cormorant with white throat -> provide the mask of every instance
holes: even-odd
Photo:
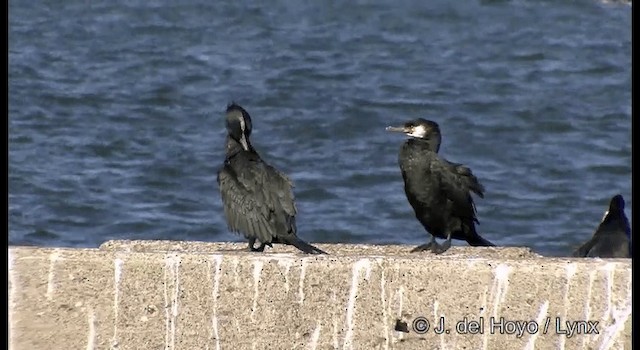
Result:
[[[431,241],[416,247],[411,252],[430,250],[436,254],[441,254],[451,247],[451,239],[466,240],[471,246],[494,246],[494,244],[483,238],[476,231],[475,224],[479,222],[477,218],[475,205],[471,196],[471,191],[482,198],[484,194],[484,188],[469,168],[464,165],[450,162],[438,155],[441,142],[441,135],[439,125],[433,121],[419,118],[407,122],[403,125],[398,127],[390,126],[385,130],[405,133],[409,138],[402,146],[398,159],[403,178],[406,197],[413,208],[417,219],[432,236]],[[441,246],[436,242],[436,238],[447,238]]]

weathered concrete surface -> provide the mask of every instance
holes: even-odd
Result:
[[[434,256],[429,253],[410,254],[408,246],[363,246],[318,244],[331,256],[306,256],[281,245],[263,254],[242,251],[247,244],[224,244],[155,241],[106,242],[100,249],[50,249],[23,247],[9,247],[9,349],[420,349],[631,349],[631,260],[573,259],[542,258],[522,248],[488,248],[454,247],[442,256]],[[491,334],[491,317],[508,321],[532,321],[529,330],[539,329],[533,334]],[[566,321],[598,321],[596,334],[557,334],[568,331]],[[482,334],[460,334],[455,325],[466,317],[470,321],[485,320]],[[417,334],[412,328],[412,321],[421,315],[431,323],[427,334]],[[437,334],[433,331],[441,316],[450,333]],[[394,330],[397,320],[407,323],[408,333]],[[555,319],[562,321],[559,330]]]

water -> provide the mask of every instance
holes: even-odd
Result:
[[[388,1],[322,2],[307,4],[291,0],[272,1],[268,6],[247,1],[213,2],[190,0],[178,2],[9,2],[9,244],[92,248],[109,239],[164,239],[238,242],[241,238],[226,231],[215,175],[223,160],[224,108],[233,99],[248,109],[254,120],[253,143],[267,161],[289,174],[297,188],[299,235],[312,242],[400,243],[418,245],[428,239],[405,198],[396,157],[404,137],[384,131],[385,126],[421,116],[439,122],[443,133],[442,156],[470,166],[486,188],[486,198],[476,200],[481,234],[498,245],[529,246],[541,254],[564,255],[591,236],[613,195],[620,192],[627,201],[627,215],[631,212],[631,6],[590,1],[408,1],[392,4]]]

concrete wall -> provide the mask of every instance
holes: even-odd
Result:
[[[262,254],[241,251],[247,245],[157,241],[110,241],[95,249],[57,249],[22,247],[9,247],[9,338],[10,349],[311,349],[631,349],[631,260],[543,258],[523,248],[488,248],[454,247],[442,256],[434,256],[429,253],[410,254],[408,246],[363,246],[328,244],[317,246],[332,254],[328,256],[305,256],[281,245]],[[570,321],[592,321],[581,324],[583,334],[568,335]],[[418,334],[412,327],[424,325],[420,316],[431,323],[426,334]],[[441,334],[434,332],[441,316],[450,332]],[[507,330],[522,334],[498,334],[500,317]],[[467,328],[481,334],[461,334],[465,317]],[[514,321],[528,329],[516,329]]]

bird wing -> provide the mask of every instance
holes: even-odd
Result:
[[[622,233],[626,236],[630,238],[631,236],[631,231],[629,221],[624,212],[608,212],[603,219],[596,230],[593,236],[608,235]]]
[[[240,232],[246,235],[258,238],[261,242],[268,243],[280,234],[296,233],[295,217],[296,211],[291,181],[286,176],[267,164],[260,161],[250,161],[239,168],[243,171],[236,171],[227,164],[220,169],[217,179],[222,199],[225,214],[229,229],[234,232]]]
[[[631,257],[631,253],[629,241],[623,233],[611,236],[606,236],[594,237],[578,251],[576,256],[609,258],[626,258]],[[577,255],[582,254],[584,255]]]
[[[594,246],[595,246],[597,242],[595,239],[592,238],[586,242],[576,249],[574,251],[572,254],[573,257],[586,257]]]
[[[469,168],[461,164],[450,162],[441,158],[441,161],[431,162],[431,172],[439,177],[439,181],[442,189],[448,199],[452,201],[454,210],[458,215],[473,218],[477,223],[475,203],[469,192],[475,192],[479,197],[483,198],[484,194],[484,188]]]
[[[629,252],[630,242],[630,229],[628,220],[624,214],[625,213],[607,212],[591,238],[574,251],[573,257],[626,257]]]

